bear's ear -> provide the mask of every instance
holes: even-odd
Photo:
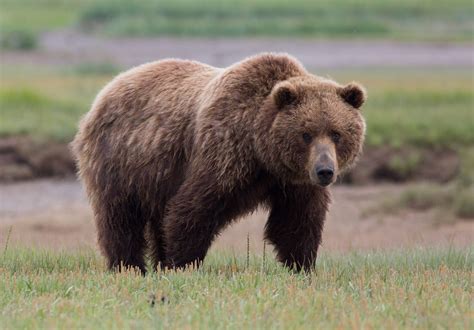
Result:
[[[352,82],[347,85],[340,90],[340,95],[344,100],[346,102],[355,108],[360,108],[364,103],[366,99],[366,92],[364,88],[360,85],[354,82]]]
[[[277,85],[273,93],[273,97],[276,105],[279,109],[281,109],[287,106],[294,105],[298,102],[298,96],[296,91],[292,85],[286,83],[282,83],[284,84]]]

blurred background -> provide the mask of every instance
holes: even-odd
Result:
[[[232,1],[154,0],[0,0],[0,244],[4,244],[8,236],[12,244],[68,249],[96,245],[92,215],[80,184],[75,178],[74,167],[68,145],[75,133],[78,121],[87,110],[100,88],[116,74],[135,65],[168,57],[192,59],[221,67],[263,51],[286,52],[295,56],[313,73],[345,83],[356,80],[367,87],[369,98],[363,110],[368,126],[365,152],[358,166],[343,177],[333,189],[334,200],[325,229],[323,251],[345,251],[356,249],[383,249],[422,245],[444,245],[467,246],[472,244],[474,219],[474,85],[473,58],[474,6],[472,0],[320,0],[236,0]],[[254,252],[262,251],[262,229],[266,216],[265,211],[258,211],[222,234],[214,248],[245,250],[249,236]]]

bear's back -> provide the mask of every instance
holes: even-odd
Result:
[[[177,158],[190,151],[195,114],[199,105],[199,95],[212,78],[218,74],[220,70],[198,62],[172,59],[143,64],[119,75],[103,88],[96,98],[91,109],[82,120],[76,137],[72,145],[81,173],[94,169],[114,168],[119,172],[133,168],[142,168],[150,164],[167,163],[166,170],[173,166]]]
[[[97,112],[97,115],[114,112],[117,115],[122,112],[154,110],[155,111],[160,111],[163,105],[176,107],[183,99],[188,100],[200,92],[206,85],[217,73],[218,69],[212,67],[201,63],[192,61],[171,59],[153,62],[144,64],[131,69],[119,75],[108,84],[104,88],[98,95],[95,100],[90,113]]]

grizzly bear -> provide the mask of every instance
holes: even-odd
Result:
[[[99,93],[90,110],[80,123],[79,131],[72,145],[79,170],[94,212],[99,245],[111,269],[135,267],[145,274],[145,254],[149,251],[154,267],[172,268],[201,263],[215,237],[234,220],[253,211],[260,205],[269,209],[269,215],[265,229],[265,239],[274,246],[279,261],[296,270],[310,270],[315,262],[330,198],[328,187],[342,171],[353,165],[362,148],[365,131],[365,122],[359,110],[366,98],[364,89],[354,82],[344,86],[333,81],[310,74],[298,61],[289,55],[268,53],[254,56],[223,69],[193,61],[170,59],[144,64],[119,75]]]

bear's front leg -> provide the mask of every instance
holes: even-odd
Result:
[[[330,201],[330,197],[329,193],[326,189],[310,185],[287,185],[284,187],[278,187],[271,192],[270,199],[270,205],[271,209],[269,217],[265,227],[265,239],[275,246],[278,260],[290,268],[300,271],[302,269],[309,271],[314,265],[316,260],[318,248],[321,242],[321,237],[325,218]]]
[[[208,176],[204,175],[200,177],[196,176],[185,181],[176,194],[168,203],[166,215],[164,219],[164,230],[166,257],[166,266],[172,268],[180,268],[192,264],[199,266],[205,257],[210,246],[215,237],[225,226],[229,221],[229,216],[225,211],[228,198],[222,192],[216,191],[217,184]]]

